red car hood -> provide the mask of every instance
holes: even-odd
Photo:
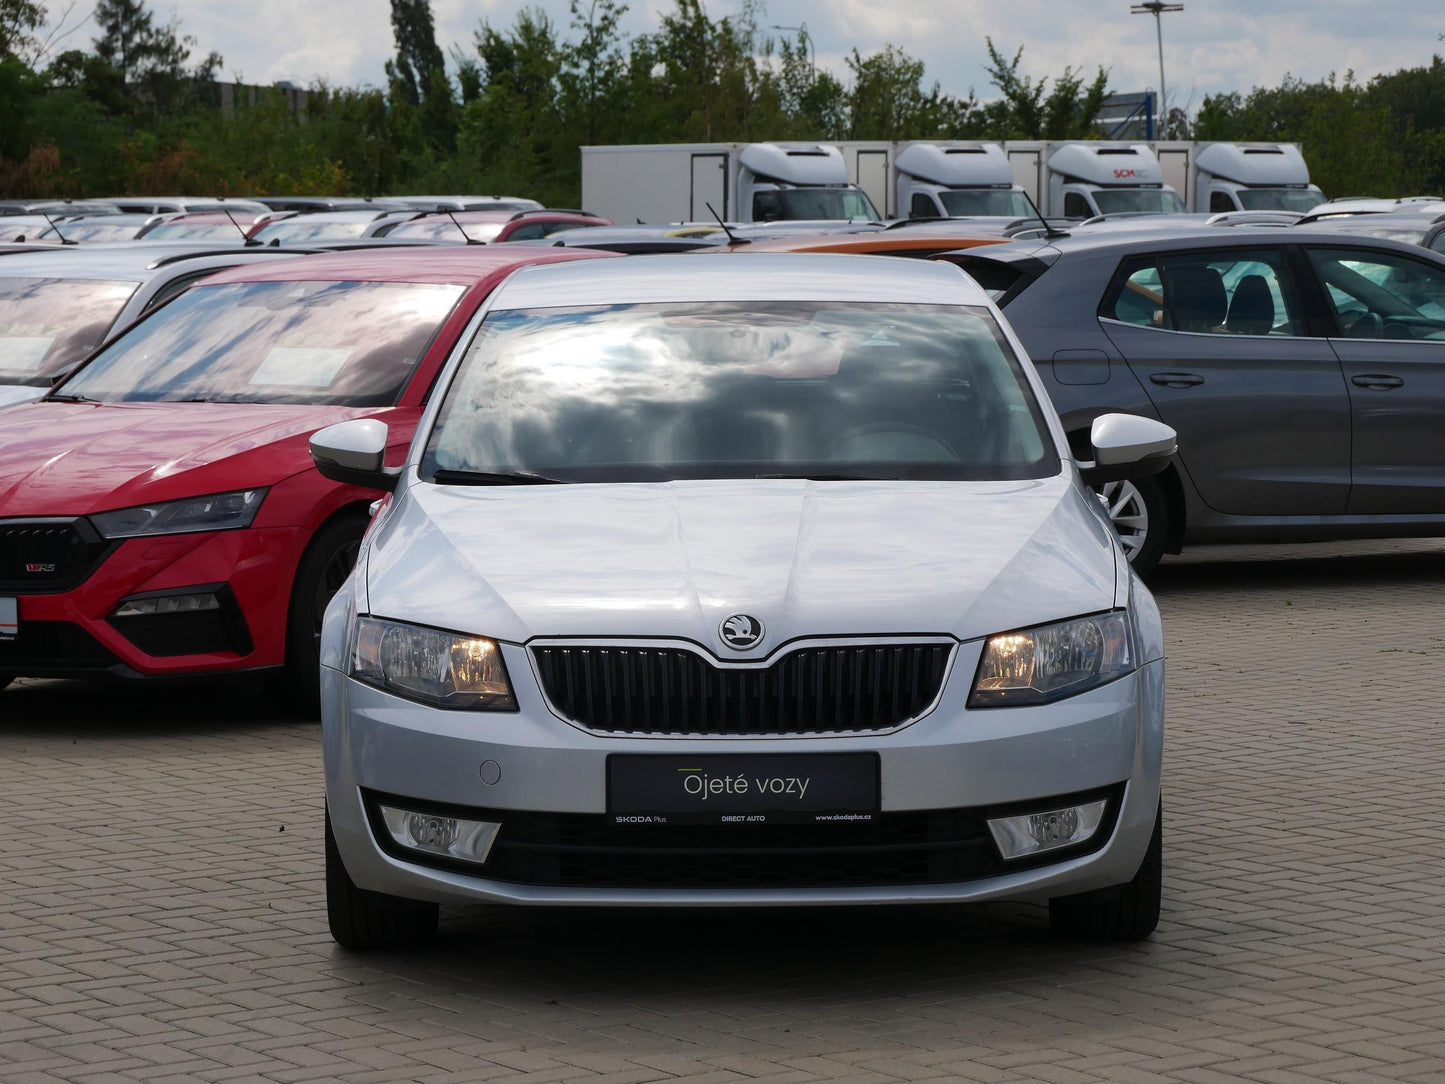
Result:
[[[310,467],[307,437],[318,429],[343,420],[386,412],[387,408],[236,404],[159,403],[79,404],[40,402],[8,409],[0,417],[0,517],[79,515],[147,503],[273,484]]]

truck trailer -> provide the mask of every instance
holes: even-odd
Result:
[[[1085,219],[1101,214],[1274,209],[1306,210],[1325,199],[1311,182],[1298,145],[1070,140],[1066,141],[846,141],[834,144],[794,143],[639,145],[582,148],[583,207],[621,222],[709,221],[708,203],[728,221],[1001,216],[1023,218],[1033,213],[1029,200],[1050,218]]]
[[[1320,189],[1310,182],[1308,169],[1298,144],[1280,143],[1242,143],[1169,141],[1150,144],[1161,164],[1165,181],[1179,191],[1191,211],[1214,213],[1242,210],[1278,210],[1304,213],[1326,201]]]
[[[695,144],[588,146],[581,148],[582,206],[620,223],[657,223],[712,220],[710,208],[725,221],[740,223],[788,220],[877,220],[879,213],[863,190],[850,182],[842,153],[836,146],[813,143],[703,143]]]

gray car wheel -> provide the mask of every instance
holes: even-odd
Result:
[[[1126,556],[1135,570],[1142,576],[1151,573],[1160,560],[1167,531],[1167,505],[1162,488],[1155,478],[1114,481],[1093,488],[1103,504],[1119,538]]]

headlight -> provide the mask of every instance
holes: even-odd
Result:
[[[969,701],[969,707],[988,707],[1043,703],[1067,697],[1115,680],[1136,669],[1128,618],[1123,610],[1108,613],[990,637],[986,644]]]
[[[265,487],[135,507],[102,513],[89,517],[100,534],[108,539],[214,531],[250,527],[267,492]]]
[[[514,712],[517,706],[498,644],[492,639],[472,637],[362,616],[357,621],[349,671],[358,680],[410,698],[448,708]]]

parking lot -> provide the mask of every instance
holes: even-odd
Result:
[[[1445,1063],[1445,759],[1444,542],[1411,541],[1269,548],[1200,548],[1166,565],[1158,581],[1170,650],[1164,918],[1150,943],[1087,947],[1051,939],[1039,909],[1021,908],[701,913],[479,912],[447,915],[435,946],[414,955],[347,956],[327,936],[322,893],[320,740],[315,723],[270,717],[263,698],[233,686],[135,688],[24,681],[0,694],[5,829],[0,857],[0,1080],[271,1080],[747,1080],[1439,1080]]]

